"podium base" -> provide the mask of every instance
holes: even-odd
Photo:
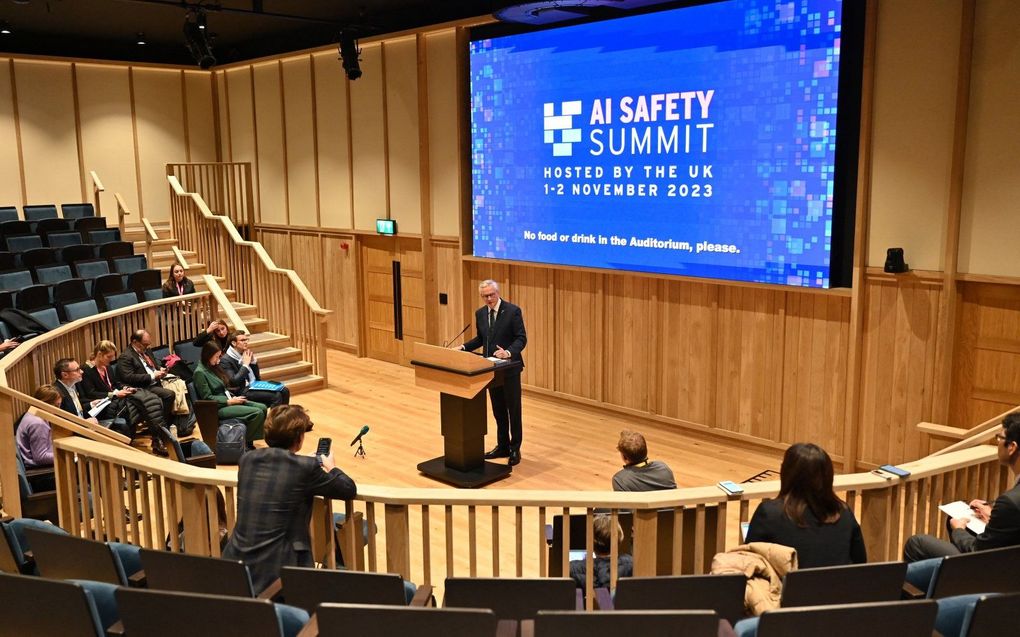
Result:
[[[417,469],[424,474],[439,481],[461,488],[478,488],[506,477],[512,473],[512,467],[507,465],[484,461],[478,469],[469,472],[465,472],[446,466],[444,455],[416,465]]]

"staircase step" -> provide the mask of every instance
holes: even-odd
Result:
[[[201,280],[196,278],[208,273],[206,264],[202,263],[194,263],[189,260],[189,266],[185,273],[196,283],[196,289],[201,290],[205,289],[204,284]],[[161,266],[156,266],[161,272],[164,279],[168,277],[172,264],[168,264]],[[154,255],[154,261],[156,260]]]
[[[257,359],[260,367],[270,367],[300,361],[302,352],[296,348],[287,346],[257,352]]]
[[[270,367],[263,367],[260,363],[260,372],[263,379],[268,380],[279,380],[301,376],[312,373],[312,363],[301,360]]]
[[[324,378],[318,375],[312,374],[308,374],[302,376],[285,379],[281,381],[289,388],[292,396],[302,393],[326,388],[327,384]]]
[[[177,260],[176,254],[171,250],[160,250],[152,252],[152,266],[160,268],[172,266]],[[190,265],[193,261],[197,263],[197,253],[190,251],[180,251]]]
[[[250,347],[258,354],[272,350],[291,346],[291,340],[289,336],[266,331],[254,334],[252,334],[249,343]]]
[[[255,316],[249,319],[245,318],[244,321],[249,333],[254,334],[260,333],[266,331],[268,328],[269,323],[267,319]]]
[[[258,318],[258,309],[256,306],[236,301],[232,301],[232,305],[239,316],[246,321],[250,318]]]

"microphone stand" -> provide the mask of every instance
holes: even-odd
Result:
[[[358,447],[354,455],[355,458],[360,457],[365,460],[366,455],[363,444],[363,439],[358,439]]]

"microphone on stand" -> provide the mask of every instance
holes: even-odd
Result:
[[[352,441],[349,446],[352,446],[357,443],[368,433],[370,429],[368,425],[364,425],[357,436]]]
[[[448,341],[445,341],[443,345],[444,348],[450,346],[448,345],[459,338],[468,330],[471,324],[469,322],[457,335]]]

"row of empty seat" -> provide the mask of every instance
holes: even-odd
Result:
[[[17,206],[0,206],[0,222],[18,220],[33,221],[37,222],[46,219],[61,217],[65,219],[76,219],[95,216],[95,211],[92,203],[66,203],[60,205],[60,214],[58,215],[56,204],[46,204],[26,205],[22,207],[23,215],[19,215]]]

